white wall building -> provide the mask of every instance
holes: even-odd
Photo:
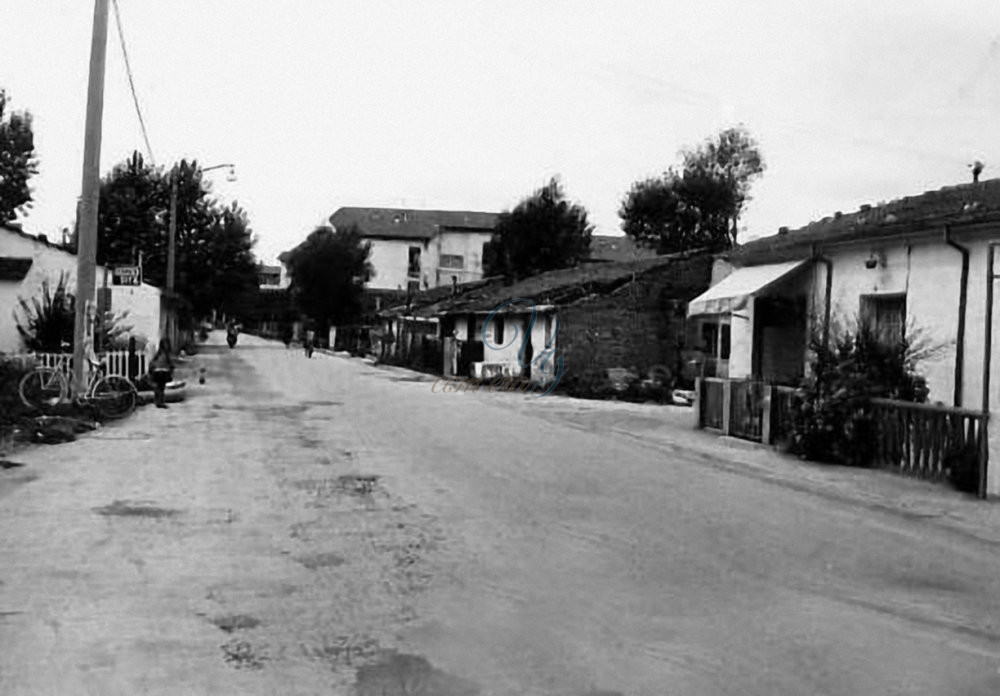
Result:
[[[402,209],[345,207],[337,210],[329,219],[335,230],[357,225],[364,239],[372,244],[370,260],[375,272],[367,284],[368,289],[385,291],[414,292],[451,284],[474,281],[483,278],[483,247],[491,239],[497,215],[493,213],[462,211],[437,211]]]
[[[689,304],[688,314],[717,377],[749,378],[776,383],[794,383],[806,371],[809,337],[827,330],[835,336],[840,328],[865,322],[884,335],[916,337],[932,353],[916,367],[927,380],[930,402],[991,413],[989,487],[991,494],[1000,493],[1000,360],[1000,314],[995,297],[998,264],[991,265],[992,249],[1000,248],[1000,178],[928,192],[848,214],[838,213],[793,232],[784,228],[776,235],[751,241],[716,261],[712,288]]]
[[[29,300],[40,297],[44,282],[55,288],[62,273],[67,276],[69,290],[75,293],[77,272],[77,258],[75,254],[50,242],[42,236],[33,236],[16,227],[0,225],[0,353],[18,353],[24,349],[14,316],[15,310],[24,318],[19,308],[19,297]],[[130,334],[150,342],[157,342],[162,330],[161,290],[148,285],[132,286],[113,286],[110,273],[102,267],[96,267],[95,285],[100,288],[107,284],[110,289],[110,310],[117,314],[129,312],[123,324],[132,327]]]

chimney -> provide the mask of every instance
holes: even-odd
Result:
[[[457,293],[457,278],[456,274],[451,276],[452,284],[452,296],[456,295]]]
[[[979,183],[979,176],[984,168],[984,163],[978,160],[977,160],[971,165],[973,177],[973,183]]]

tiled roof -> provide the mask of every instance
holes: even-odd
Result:
[[[56,243],[50,242],[45,234],[34,235],[27,233],[18,225],[10,223],[0,224],[0,230],[7,231],[21,237],[67,253],[76,254],[73,250]]]
[[[355,207],[341,207],[329,219],[334,228],[341,228],[356,224],[365,237],[410,239],[431,239],[443,228],[453,231],[464,231],[487,232],[492,231],[497,217],[496,213],[465,211],[446,211]]]
[[[416,316],[432,316],[446,312],[488,312],[504,302],[514,298],[529,298],[541,305],[557,305],[566,304],[593,294],[608,293],[639,275],[692,257],[702,252],[657,256],[630,262],[613,262],[581,265],[573,268],[554,270],[526,278],[509,285],[498,279],[465,284],[457,286],[457,293],[452,296],[450,287],[438,288],[414,297],[410,313]]]
[[[944,225],[957,225],[1000,220],[1000,178],[985,181],[946,187],[874,206],[863,206],[857,211],[844,214],[838,213],[813,222],[801,228],[750,241],[729,252],[728,258],[737,263],[752,263],[783,259],[796,253],[800,254],[814,244],[870,239],[910,233],[918,233]]]
[[[655,250],[636,243],[629,237],[624,235],[618,236],[593,235],[590,241],[590,261],[629,261],[639,258],[649,258],[656,255]]]
[[[0,257],[0,281],[21,281],[27,274],[33,263],[33,258],[7,257]]]

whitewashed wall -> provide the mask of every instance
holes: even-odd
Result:
[[[151,343],[156,345],[164,329],[161,311],[161,291],[155,287],[145,284],[138,286],[111,286],[111,311],[117,315],[127,312],[127,316],[120,323],[131,328],[127,335],[135,336],[140,346]]]
[[[49,280],[52,289],[56,286],[61,271],[67,273],[70,279],[69,286],[75,293],[76,283],[77,258],[74,254],[37,240],[0,227],[0,256],[28,258],[34,259],[32,265],[24,279],[20,281],[0,281],[0,352],[11,353],[21,352],[23,347],[13,314],[20,298],[40,297],[43,281]],[[103,269],[98,269],[97,279],[103,277]]]

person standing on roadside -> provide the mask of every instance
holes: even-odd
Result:
[[[170,355],[171,349],[169,339],[164,338],[160,340],[159,346],[150,364],[150,378],[154,386],[154,401],[157,408],[167,408],[165,401],[165,387],[171,381],[174,365]]]
[[[304,343],[304,347],[305,353],[307,358],[311,358],[314,350],[315,331],[310,329],[306,333]]]

